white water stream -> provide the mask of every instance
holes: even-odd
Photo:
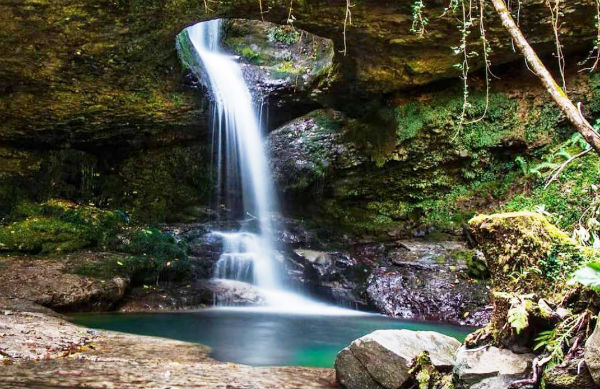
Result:
[[[211,20],[188,27],[187,32],[209,81],[211,92],[215,101],[213,124],[213,135],[216,146],[215,155],[219,189],[228,192],[235,192],[241,189],[243,214],[256,218],[258,231],[215,232],[223,239],[223,251],[216,265],[215,277],[250,282],[261,288],[269,306],[263,309],[281,312],[338,314],[352,312],[347,310],[316,302],[285,289],[278,270],[280,264],[276,257],[271,215],[276,202],[258,116],[249,90],[243,77],[241,68],[234,57],[220,49],[221,20]],[[225,193],[218,197],[230,198],[232,193]]]

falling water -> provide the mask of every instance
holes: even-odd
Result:
[[[213,232],[223,239],[223,251],[215,267],[215,277],[253,283],[262,289],[269,305],[266,309],[299,313],[346,314],[350,311],[315,302],[285,289],[278,270],[280,262],[276,259],[271,216],[275,202],[273,185],[269,170],[258,116],[249,90],[242,75],[241,67],[231,55],[221,50],[219,46],[222,27],[219,19],[196,24],[186,29],[189,39],[195,50],[202,68],[197,70],[207,81],[214,99],[213,138],[216,149],[213,153],[216,161],[218,188],[222,193],[217,197],[226,201],[229,209],[238,210],[237,214],[252,218],[256,225],[257,233],[245,228],[235,232]]]
[[[243,215],[256,218],[258,233],[242,231],[238,232],[219,233],[224,243],[223,252],[216,266],[215,277],[251,281],[263,288],[276,289],[281,288],[281,282],[276,275],[277,262],[273,257],[274,251],[270,218],[271,206],[275,203],[261,131],[251,94],[245,83],[240,66],[231,55],[222,52],[219,46],[221,27],[221,20],[213,20],[188,27],[187,32],[205,71],[215,103],[213,119],[218,180],[218,188],[226,192],[230,208],[236,209],[235,191],[241,186],[242,200],[241,208]]]

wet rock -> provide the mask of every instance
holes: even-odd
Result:
[[[346,141],[346,120],[342,113],[332,110],[316,110],[302,117],[295,119],[268,134],[267,147],[271,157],[271,164],[273,176],[279,187],[283,192],[298,192],[315,185],[326,178],[327,174],[333,171],[352,167],[366,161],[367,157],[359,152],[353,143]]]
[[[302,278],[306,289],[315,296],[326,299],[335,303],[356,308],[367,308],[369,304],[366,298],[365,285],[370,269],[349,255],[338,252],[329,252],[306,249],[298,249],[294,252],[302,258]]]
[[[420,319],[446,321],[466,325],[483,325],[489,321],[489,293],[486,282],[472,279],[468,276],[465,255],[471,255],[464,243],[452,241],[444,242],[410,241],[400,241],[386,253],[384,265],[374,269],[369,277],[367,285],[367,293],[372,304],[387,315],[408,319]]]
[[[212,279],[210,280],[199,280],[194,286],[194,288],[209,291],[213,296],[213,300],[216,305],[264,305],[266,302],[266,298],[259,288],[253,285],[239,281],[216,279]]]
[[[470,350],[464,347],[460,347],[456,356],[456,364],[454,368],[454,372],[460,381],[466,384],[474,384],[490,377],[503,376],[514,378],[521,378],[527,375],[531,369],[533,359],[536,357],[532,354],[517,354],[509,350],[495,347],[489,347]]]
[[[225,20],[223,41],[225,46],[239,56],[242,67],[247,84],[261,96],[269,98],[277,97],[279,107],[286,97],[297,100],[302,94],[319,84],[323,85],[333,66],[334,50],[333,42],[329,39],[318,36],[306,31],[287,25],[281,25],[256,20],[238,19]]]
[[[455,339],[435,332],[421,331],[395,330],[379,330],[354,341],[346,348],[339,353],[335,363],[336,375],[339,383],[349,389],[380,388],[401,388],[410,378],[409,369],[413,361],[421,352],[425,351],[429,353],[433,366],[442,371],[450,369],[454,365],[456,352],[461,343]]]
[[[221,27],[222,41],[225,50],[237,55],[247,84],[255,97],[268,105],[277,108],[285,107],[285,113],[282,117],[278,109],[271,109],[273,115],[279,115],[275,122],[280,123],[295,117],[296,111],[305,112],[315,105],[311,101],[311,93],[318,94],[323,91],[312,90],[318,87],[326,87],[326,80],[333,66],[334,50],[332,41],[288,25],[280,25],[259,20],[239,19],[223,19]],[[177,46],[180,59],[185,68],[189,68],[206,90],[208,88],[208,78],[189,39],[188,33],[185,29],[177,37]]]
[[[202,308],[213,304],[214,300],[212,291],[202,287],[197,287],[192,284],[186,283],[181,284],[170,284],[158,286],[148,286],[133,288],[127,294],[119,304],[119,311],[125,312],[168,311]]]
[[[241,306],[246,305],[264,305],[266,297],[257,287],[247,283],[232,280],[210,279],[198,279],[186,284],[143,287],[131,290],[123,300],[119,307],[119,311],[129,312],[150,311],[166,311],[195,309],[215,305]]]

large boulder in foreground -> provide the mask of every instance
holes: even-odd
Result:
[[[402,387],[411,377],[409,371],[415,359],[424,351],[428,352],[433,366],[440,370],[448,370],[454,365],[456,352],[460,346],[460,342],[455,339],[435,332],[425,331],[393,330],[378,330],[354,341],[339,353],[335,362],[336,375],[338,382],[348,389],[378,389],[382,388],[393,389]]]

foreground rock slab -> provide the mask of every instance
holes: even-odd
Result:
[[[0,352],[0,388],[30,387],[43,388],[141,388],[145,389],[164,388],[336,388],[333,370],[298,367],[255,367],[215,361],[208,356],[210,349],[202,345],[158,338],[125,334],[106,331],[95,331],[73,325],[60,318],[38,313],[10,312],[1,316],[0,336],[2,348]]]
[[[337,380],[345,387],[349,389],[358,389],[401,388],[410,378],[409,369],[415,358],[424,351],[428,351],[433,365],[440,370],[448,370],[454,365],[456,352],[460,346],[460,342],[455,339],[435,332],[425,331],[393,330],[379,330],[356,340],[338,354],[335,365]]]
[[[0,296],[25,300],[57,310],[68,310],[72,311],[83,310],[104,310],[112,308],[124,295],[129,281],[123,278],[115,277],[109,280],[102,280],[73,273],[73,268],[84,264],[102,261],[111,256],[123,254],[78,252],[74,253],[49,257],[25,256],[0,256]]]

